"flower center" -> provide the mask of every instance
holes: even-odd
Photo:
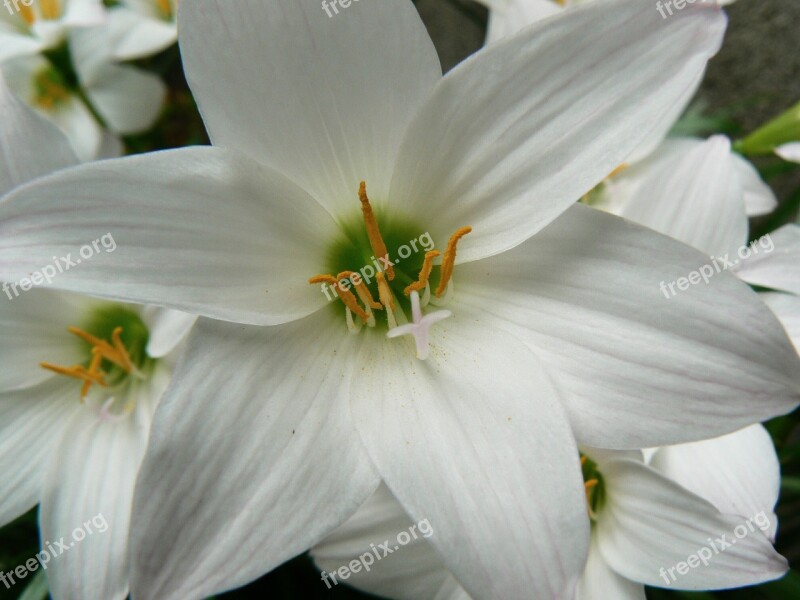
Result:
[[[34,77],[34,103],[41,108],[45,110],[51,110],[67,101],[71,94],[67,83],[65,79],[57,69],[53,67],[46,67],[37,73]]]
[[[37,20],[56,20],[60,18],[62,9],[60,0],[38,0],[38,4],[39,8],[38,15],[32,4],[25,5],[25,2],[20,2],[18,8],[20,15],[28,26],[32,26]]]
[[[604,479],[598,468],[597,464],[585,455],[581,453],[580,459],[584,481],[587,504],[587,509],[589,516],[592,521],[596,520],[598,511],[601,509],[605,499],[605,494]]]
[[[163,18],[170,21],[173,17],[173,7],[170,0],[156,0],[157,9]]]
[[[80,400],[83,404],[94,385],[106,388],[122,386],[133,376],[140,379],[144,377],[143,370],[151,360],[146,354],[145,350],[149,336],[147,328],[136,313],[121,307],[107,307],[96,312],[85,328],[69,327],[68,332],[81,340],[82,353],[86,356],[84,361],[72,366],[63,366],[45,362],[40,363],[41,367],[54,373],[81,381]]]
[[[418,358],[424,360],[428,354],[428,334],[432,324],[450,316],[450,311],[440,310],[424,314],[423,310],[429,303],[440,306],[448,302],[452,293],[452,281],[458,242],[473,230],[465,226],[452,234],[443,255],[435,248],[429,233],[418,234],[419,229],[389,218],[383,220],[389,224],[386,237],[378,224],[378,219],[368,197],[365,182],[361,182],[359,192],[361,215],[359,227],[343,227],[344,239],[337,242],[332,251],[332,274],[317,275],[309,279],[309,283],[322,285],[322,291],[329,300],[337,298],[344,304],[347,327],[350,333],[358,334],[365,323],[368,328],[375,328],[378,322],[374,311],[385,310],[389,339],[410,334],[415,339]],[[431,293],[431,279],[434,269],[438,269],[438,286]],[[354,271],[360,261],[364,266],[358,271]],[[405,315],[410,308],[411,323]],[[440,265],[434,264],[441,256]]]

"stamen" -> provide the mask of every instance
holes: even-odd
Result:
[[[48,20],[57,20],[61,14],[60,0],[39,0],[40,4],[40,11],[43,19]]]
[[[388,261],[388,251],[379,229],[378,224],[367,195],[366,188],[366,183],[361,181],[359,191],[359,196],[362,206],[362,211],[370,244],[376,258],[380,258],[385,257]],[[387,276],[391,282],[394,278],[394,269],[390,264],[386,269]]]
[[[369,319],[369,314],[359,305],[357,300],[353,294],[342,286],[338,279],[328,274],[321,274],[308,279],[310,284],[326,283],[335,287],[338,295],[347,308],[357,315],[366,323]]]
[[[382,309],[383,305],[379,302],[375,301],[369,289],[360,274],[350,271],[345,271],[337,275],[338,280],[345,279],[349,279],[354,286],[363,304],[374,309]],[[358,275],[358,284],[356,285],[352,280],[353,275]]]
[[[433,267],[433,260],[439,256],[440,252],[436,250],[432,250],[425,254],[423,265],[418,277],[418,281],[411,284],[405,288],[404,292],[406,296],[410,295],[414,290],[418,292],[423,289],[428,285],[428,280]]]
[[[378,272],[376,276],[380,301],[386,309],[389,328],[392,329],[397,326],[396,318],[394,314],[395,306],[395,302],[388,284],[382,272]]]
[[[628,168],[628,167],[627,163],[622,163],[614,169],[606,178],[607,179],[611,179],[618,175],[626,169]]]
[[[32,7],[28,6],[21,2],[17,7],[20,15],[28,26],[32,26],[36,20],[36,15]]]
[[[84,382],[81,392],[81,402],[83,402],[89,391],[91,385],[96,384],[106,388],[108,385],[103,376],[103,372],[97,371],[96,358],[100,354],[95,352],[89,371],[81,365],[75,365],[71,367],[65,367],[41,361],[40,366],[57,374],[62,375],[81,380]]]
[[[92,345],[105,359],[119,367],[129,374],[134,370],[133,365],[127,350],[122,343],[119,337],[122,331],[121,327],[116,328],[112,334],[113,347],[109,343],[94,336],[78,328],[70,327],[68,331]]]
[[[168,18],[172,17],[173,10],[169,0],[156,0],[159,9],[164,16]]]
[[[428,357],[429,351],[429,331],[431,326],[435,323],[451,316],[451,312],[447,310],[442,310],[423,315],[421,310],[419,294],[417,291],[413,291],[410,296],[412,307],[412,316],[413,322],[400,326],[392,328],[387,334],[387,338],[393,338],[405,335],[412,335],[415,340],[417,359],[424,360]]]
[[[436,290],[435,294],[438,299],[445,291],[452,276],[456,255],[457,244],[460,239],[472,231],[472,227],[462,227],[451,236],[446,249],[441,267],[439,284]]]

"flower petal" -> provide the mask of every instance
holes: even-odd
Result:
[[[133,540],[133,597],[166,600],[204,597],[245,584],[313,545],[352,515],[377,487],[379,480],[352,425],[347,402],[348,374],[352,364],[352,338],[341,321],[324,310],[303,320],[282,326],[258,328],[201,320],[189,340],[182,368],[175,374],[174,385],[157,412],[150,447],[141,472],[134,509]]]
[[[592,531],[590,549],[586,567],[577,589],[576,600],[605,600],[609,598],[616,600],[646,600],[644,586],[623,577],[610,568],[602,556],[597,539],[597,531]]]
[[[768,234],[756,245],[757,253],[753,253],[746,259],[737,264],[735,271],[740,278],[751,284],[800,295],[800,259],[800,225],[788,224]]]
[[[65,379],[51,378],[51,380],[32,388],[12,392],[0,393],[0,465],[3,475],[0,491],[0,527],[25,513],[39,503],[42,496],[47,465],[52,460],[56,445],[67,422],[80,408],[76,395],[72,396],[72,390]]]
[[[753,522],[749,526],[744,518],[721,514],[709,503],[640,463],[623,459],[603,463],[602,470],[606,488],[606,501],[596,525],[598,544],[604,559],[616,572],[631,580],[654,586],[678,589],[723,589],[758,583],[778,578],[789,569],[786,560],[775,551],[768,540]],[[707,554],[705,565],[700,560]]]
[[[54,256],[79,260],[80,248],[110,234],[102,250],[56,276],[55,287],[131,302],[159,305],[225,320],[255,323],[277,323],[299,318],[325,305],[325,297],[309,286],[307,280],[324,268],[324,250],[337,231],[334,222],[316,201],[276,172],[230,151],[208,147],[184,149],[125,158],[76,167],[15,191],[0,204],[0,280],[16,281],[52,262]]]
[[[133,60],[150,56],[162,51],[177,42],[177,30],[174,23],[168,22],[143,14],[121,5],[109,12],[108,25],[113,46],[112,53],[114,59],[122,61]]]
[[[315,562],[323,571],[323,580],[329,588],[339,583],[344,583],[371,594],[391,598],[413,600],[421,598],[435,598],[442,588],[450,585],[451,576],[444,563],[427,539],[435,533],[426,521],[420,524],[424,531],[417,529],[418,524],[413,522],[385,485],[381,486],[354,515],[310,551]],[[361,560],[369,569],[359,568],[344,580],[335,577],[340,567],[347,566],[353,560]],[[411,541],[395,551],[397,536],[407,533]],[[379,549],[386,541],[390,542],[385,550]],[[373,554],[372,548],[376,548],[378,561]]]
[[[692,441],[730,432],[796,408],[800,398],[800,371],[797,357],[779,323],[753,292],[727,272],[714,273],[705,285],[702,279],[671,296],[661,282],[674,282],[707,264],[709,259],[686,246],[647,229],[583,205],[576,205],[527,243],[508,253],[456,268],[454,277],[459,300],[480,308],[493,323],[522,338],[547,367],[567,407],[579,443],[606,448],[641,448]]]
[[[83,361],[80,342],[66,331],[69,326],[77,326],[84,322],[88,311],[93,301],[67,294],[43,290],[30,290],[26,292],[16,285],[0,284],[5,293],[0,298],[0,336],[2,340],[0,347],[0,392],[34,386],[53,376],[53,373],[42,368],[39,363],[46,362],[54,364],[70,365]]]
[[[0,74],[0,113],[3,117],[0,121],[0,197],[11,189],[35,178],[78,163],[78,159],[64,135],[51,123],[44,119],[13,95],[2,76]]]
[[[428,519],[435,533],[428,539],[469,594],[476,598],[571,597],[584,563],[588,544],[588,522],[577,448],[552,386],[533,355],[512,337],[485,324],[482,314],[462,305],[453,305],[453,316],[433,327],[430,357],[425,362],[415,360],[412,341],[375,339],[360,355],[351,393],[354,417],[368,453],[387,484],[414,521]],[[498,556],[517,556],[525,559],[498,562]]]
[[[66,428],[58,444],[46,478],[46,487],[40,510],[40,526],[44,549],[51,542],[66,540],[68,547],[62,554],[52,557],[47,572],[51,593],[55,599],[79,598],[89,600],[123,600],[128,597],[129,539],[130,516],[135,482],[147,442],[149,428],[131,417],[118,422],[100,421],[93,412],[83,409]]]
[[[667,140],[655,155],[631,168],[637,172],[630,175],[640,180],[636,190],[616,213],[690,245],[712,256],[723,256],[727,253],[735,253],[747,240],[748,224],[742,187],[737,175],[732,158],[730,141],[725,136],[714,136],[705,141],[693,140]]]
[[[777,200],[773,191],[762,179],[755,167],[747,160],[736,153],[732,153],[734,167],[744,190],[744,195],[747,214],[752,217],[764,215],[772,212],[777,206]]]
[[[776,154],[787,161],[800,163],[800,142],[795,142],[782,145],[775,150]]]
[[[177,311],[152,307],[145,307],[143,317],[148,326],[149,332],[149,337],[146,351],[149,357],[159,358],[164,356],[176,348],[181,342],[185,340],[189,332],[196,322],[198,317],[194,315]]]
[[[400,138],[414,112],[442,75],[435,49],[412,3],[406,0],[356,1],[339,16],[336,7],[316,0],[294,0],[275,2],[240,0],[235,11],[221,0],[200,0],[181,4],[179,37],[187,76],[214,144],[240,150],[290,176],[333,212],[359,212],[356,193],[360,180],[366,180],[373,198],[386,198]]]
[[[659,448],[651,460],[651,466],[685,488],[712,503],[720,512],[750,518],[761,513],[770,526],[762,529],[767,537],[773,540],[777,526],[777,518],[773,512],[778,499],[780,488],[780,467],[772,439],[762,425],[756,424],[739,431],[717,438],[692,443]]]
[[[780,321],[786,330],[796,349],[800,352],[800,297],[790,294],[765,292],[758,295],[770,308]]]
[[[459,260],[470,261],[511,249],[541,229],[618,167],[695,83],[710,56],[719,48],[726,19],[718,8],[697,4],[664,21],[651,6],[638,0],[619,0],[589,4],[535,25],[505,41],[487,47],[448,73],[412,122],[399,155],[389,201],[402,214],[431,214],[431,234],[440,246],[455,229],[468,225],[475,230],[459,249]]]

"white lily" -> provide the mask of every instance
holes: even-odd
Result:
[[[162,51],[177,42],[177,0],[121,0],[120,4],[108,11],[114,44],[113,55],[118,60],[131,60],[150,56]]]
[[[77,81],[68,81],[63,69],[55,65],[42,54],[32,54],[12,58],[0,63],[0,71],[16,94],[41,114],[57,125],[69,139],[81,161],[117,156],[123,152],[117,136],[142,132],[152,126],[160,112],[166,95],[165,85],[157,76],[126,65],[115,64],[113,54],[115,41],[110,22],[98,26],[74,28],[67,33],[70,60],[77,76]],[[102,120],[102,124],[93,112]]]
[[[100,25],[105,21],[105,11],[102,0],[19,0],[4,0],[0,12],[0,64],[9,58],[34,54],[51,49],[64,42],[69,31],[78,28]]]
[[[789,568],[785,559],[774,551],[770,542],[778,522],[773,510],[778,497],[779,469],[772,441],[760,424],[720,438],[657,450],[651,467],[645,465],[639,452],[589,451],[591,458],[583,456],[589,514],[593,524],[588,560],[575,599],[644,600],[644,584],[673,589],[721,589],[756,584],[780,577]],[[429,537],[413,536],[410,544],[397,546],[398,533],[412,530],[413,522],[385,486],[381,486],[357,513],[311,551],[327,585],[345,583],[372,594],[399,599],[435,598],[439,600],[469,599],[432,544],[436,529]],[[373,548],[379,548],[379,561],[369,556]]]
[[[86,298],[74,294],[37,289],[24,291],[5,283],[0,298],[0,464],[4,474],[0,488],[0,526],[5,524],[39,504],[42,549],[49,552],[59,539],[69,545],[62,555],[49,554],[46,562],[50,593],[55,600],[125,599],[128,594],[128,535],[135,480],[143,457],[155,408],[168,383],[173,359],[169,354],[186,334],[194,319],[183,314]],[[79,163],[65,137],[51,124],[36,115],[12,95],[0,77],[0,195],[33,178]],[[96,526],[85,539],[74,538],[72,533],[94,518]],[[97,530],[97,520],[104,522],[107,530]]]
[[[678,243],[575,202],[635,149],[695,82],[723,36],[724,16],[714,8],[691,8],[666,22],[636,0],[596,3],[484,50],[442,78],[434,49],[411,1],[395,0],[356,3],[332,20],[315,0],[241,1],[234,12],[214,0],[182,3],[180,41],[187,74],[215,147],[172,151],[87,165],[33,183],[0,203],[0,276],[8,278],[73,244],[99,223],[113,224],[120,250],[59,277],[57,286],[126,301],[152,303],[203,314],[179,378],[161,406],[137,492],[133,592],[137,598],[196,598],[245,583],[316,543],[355,512],[384,478],[410,514],[428,518],[438,530],[434,541],[463,586],[476,596],[567,598],[574,590],[588,550],[588,530],[575,436],[593,446],[640,447],[693,440],[724,433],[798,405],[798,359],[775,318],[740,281],[725,275],[664,305],[657,281],[695,268],[706,258]],[[325,272],[324,282],[379,256],[426,232],[449,249],[438,270],[443,319],[429,327],[428,361],[411,338],[387,339],[387,326],[404,325],[410,309],[418,340],[432,320],[421,253],[386,272],[384,281],[332,308],[309,278]],[[534,553],[541,559],[522,566],[496,563],[496,556]],[[422,270],[416,299],[409,289]]]

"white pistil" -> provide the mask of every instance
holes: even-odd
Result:
[[[421,360],[426,360],[429,352],[429,329],[435,323],[453,315],[450,310],[440,310],[424,315],[422,313],[418,291],[413,291],[410,296],[412,307],[412,322],[404,325],[392,328],[387,334],[388,339],[406,335],[412,335],[415,339],[417,358]]]

